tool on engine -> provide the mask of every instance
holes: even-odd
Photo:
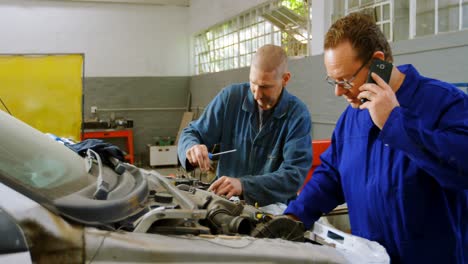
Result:
[[[208,153],[208,155],[209,159],[213,159],[213,157],[229,153],[237,151],[236,149],[232,149],[234,150],[230,150],[216,153],[212,154],[214,153]]]
[[[272,214],[266,213],[260,212],[262,213],[256,213],[255,216],[256,219],[263,222],[267,222],[271,220],[274,216]]]

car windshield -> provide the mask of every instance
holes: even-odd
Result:
[[[0,175],[7,180],[37,192],[51,199],[59,198],[77,191],[88,185],[88,179],[84,159],[61,143],[55,141],[46,135],[1,111],[0,112],[0,133],[2,136],[0,139]]]

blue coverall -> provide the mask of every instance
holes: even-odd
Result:
[[[463,254],[468,253],[468,244],[463,242],[463,232],[468,225],[466,195],[468,185],[468,96],[460,90],[450,84],[421,76],[412,65],[402,65],[397,68],[406,76],[402,85],[396,93],[400,106],[393,109],[382,130],[374,125],[368,111],[348,107],[340,117],[332,136],[332,144],[321,156],[322,163],[315,171],[311,179],[302,191],[297,200],[290,203],[285,213],[296,215],[308,228],[324,213],[328,213],[337,205],[347,202],[352,234],[378,242],[385,247],[393,263],[463,263]]]
[[[250,83],[243,83],[229,86],[225,88],[213,99],[199,119],[190,123],[188,127],[184,129],[179,140],[178,149],[179,160],[185,168],[190,169],[191,165],[186,158],[186,151],[195,144],[206,144],[209,150],[216,144],[220,144],[220,152],[237,148],[236,152],[220,156],[217,171],[218,177],[225,176],[240,178],[243,190],[243,197],[247,203],[263,206],[279,202],[284,204],[290,199],[295,198],[296,193],[301,186],[311,165],[312,155],[310,131],[311,127],[311,119],[306,106],[296,97],[291,94],[284,88],[274,111],[261,130],[259,130],[257,105],[250,90]]]

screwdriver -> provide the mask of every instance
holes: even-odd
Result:
[[[234,149],[226,151],[215,153],[216,154],[208,153],[208,156],[210,160],[214,158],[213,157],[229,153],[237,151],[235,150],[237,149]]]

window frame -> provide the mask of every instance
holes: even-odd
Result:
[[[284,39],[284,36],[293,35],[276,26],[264,17],[262,15],[284,6],[288,0],[272,0],[245,11],[231,19],[226,20],[211,27],[199,33],[194,35],[193,69],[195,75],[222,71],[240,68],[249,66],[251,58],[257,48],[265,44],[273,44],[285,47],[287,51],[289,42]],[[309,49],[311,37],[310,26],[306,26],[307,37],[305,45],[300,56],[307,56]],[[298,0],[302,2],[302,7],[305,9],[303,19],[310,23],[309,16],[311,8],[310,1]],[[225,31],[221,32],[224,27]]]

